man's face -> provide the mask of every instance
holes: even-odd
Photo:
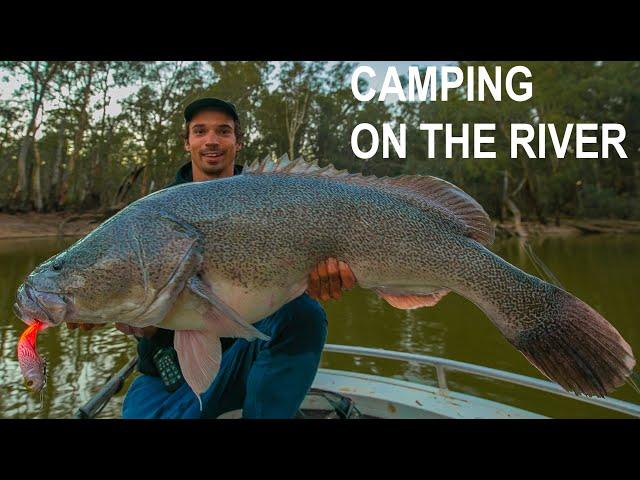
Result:
[[[212,110],[204,110],[195,114],[189,124],[189,136],[185,143],[185,148],[191,155],[193,170],[193,181],[199,181],[232,176],[235,157],[241,146],[237,141],[234,129],[235,123],[232,117],[225,112]]]

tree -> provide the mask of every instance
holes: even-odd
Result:
[[[59,62],[30,61],[26,62],[11,62],[5,61],[0,63],[0,67],[24,76],[25,80],[16,91],[18,108],[24,109],[28,120],[26,124],[17,161],[17,182],[11,199],[21,209],[26,208],[30,195],[28,154],[36,138],[36,134],[43,120],[43,104],[50,92],[50,81],[60,66]],[[35,198],[41,199],[39,172],[39,163],[33,173],[38,177],[31,182],[36,189]]]
[[[76,107],[74,112],[78,121],[74,136],[73,135],[72,151],[67,165],[63,172],[60,186],[60,190],[56,206],[63,207],[67,201],[67,197],[70,186],[70,178],[74,179],[75,192],[82,189],[82,182],[80,177],[77,173],[77,164],[83,145],[85,132],[89,126],[89,101],[93,92],[93,84],[96,71],[95,61],[86,63],[78,63],[73,73],[75,84],[76,99]]]

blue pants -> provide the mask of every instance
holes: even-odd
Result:
[[[139,376],[131,385],[125,397],[122,412],[122,418],[182,418],[186,419],[215,418],[228,411],[243,409],[243,418],[292,418],[301,405],[315,377],[327,334],[327,322],[325,313],[319,303],[304,294],[284,306],[278,311],[254,324],[257,329],[271,337],[270,341],[237,339],[222,355],[221,367],[214,381],[207,391],[202,394],[203,409],[201,413],[197,397],[185,382],[173,393],[166,391],[161,378],[148,375]]]

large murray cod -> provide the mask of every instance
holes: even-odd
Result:
[[[360,286],[371,289],[396,308],[410,309],[434,305],[451,290],[475,303],[505,336],[534,366],[567,390],[591,396],[603,396],[624,383],[636,363],[630,347],[613,326],[587,304],[563,290],[520,270],[485,248],[494,240],[494,229],[487,214],[477,202],[453,184],[430,176],[367,177],[284,157],[276,163],[266,159],[245,167],[244,174],[225,179],[185,184],[160,191],[136,201],[63,252],[40,264],[19,288],[15,310],[25,323],[38,319],[51,326],[66,322],[104,323],[116,321],[139,327],[153,325],[175,331],[175,347],[186,382],[198,396],[208,388],[218,372],[221,358],[220,337],[270,339],[251,325],[305,292],[309,272],[320,261],[332,256],[349,264]]]

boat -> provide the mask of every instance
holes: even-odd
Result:
[[[541,419],[548,418],[535,412],[451,389],[447,380],[447,372],[460,372],[501,382],[518,385],[542,391],[552,395],[566,397],[578,402],[588,403],[633,417],[640,418],[640,405],[608,397],[602,398],[579,396],[566,391],[556,383],[518,374],[440,357],[357,346],[326,344],[323,351],[348,355],[381,358],[427,365],[435,369],[437,381],[435,386],[400,379],[349,371],[320,368],[309,391],[295,418],[320,419]],[[109,400],[122,386],[126,378],[135,368],[137,357],[134,357],[86,404],[77,411],[76,418],[96,418]],[[241,417],[241,409],[222,414],[219,418],[233,419]]]

